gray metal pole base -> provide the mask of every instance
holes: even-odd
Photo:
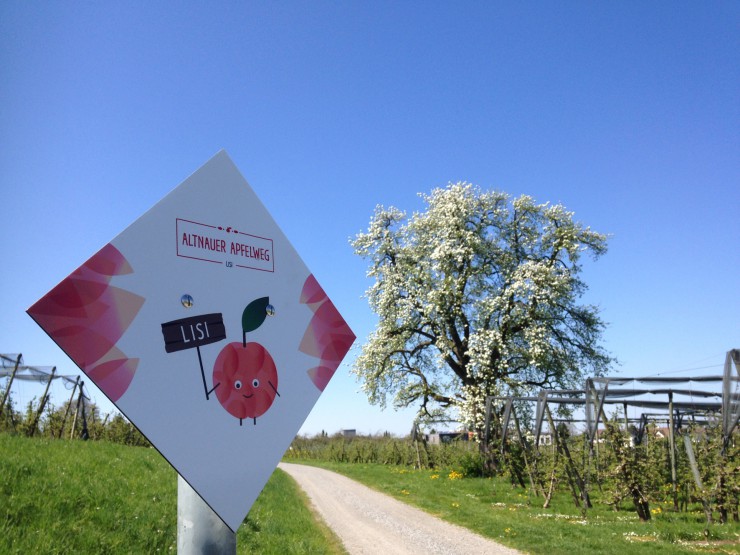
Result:
[[[232,532],[181,476],[178,475],[177,536],[177,550],[179,555],[236,555],[236,534]]]

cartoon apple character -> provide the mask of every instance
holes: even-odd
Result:
[[[241,421],[246,418],[253,418],[256,425],[256,419],[269,409],[278,393],[278,376],[276,366],[269,352],[260,343],[252,342],[244,344],[240,342],[231,342],[223,348],[215,361],[213,373],[213,383],[218,385],[215,389],[216,396],[225,410]]]
[[[223,408],[242,423],[243,419],[250,418],[254,421],[271,407],[278,393],[278,376],[275,364],[269,352],[259,343],[246,341],[246,334],[258,328],[268,315],[272,316],[275,312],[267,296],[251,302],[245,309],[242,318],[243,342],[233,342],[226,345],[219,354],[215,362],[213,372],[213,390]]]

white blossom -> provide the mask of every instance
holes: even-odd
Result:
[[[419,403],[424,414],[435,414],[440,410],[456,410],[472,429],[482,430],[486,397],[547,386],[566,387],[580,380],[586,370],[599,373],[612,361],[597,344],[603,327],[595,308],[576,304],[586,287],[580,278],[579,257],[588,250],[597,258],[606,251],[606,237],[573,220],[574,215],[560,205],[538,204],[527,195],[512,200],[502,192],[484,192],[469,183],[456,183],[422,196],[428,208],[409,217],[397,208],[377,206],[367,230],[351,241],[356,253],[371,262],[367,275],[375,280],[366,293],[370,306],[379,316],[377,327],[368,339],[353,368],[371,402],[385,406],[391,397],[395,407]]]

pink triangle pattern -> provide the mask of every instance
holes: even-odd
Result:
[[[111,277],[133,273],[133,269],[119,250],[109,243],[30,308],[27,312],[44,330],[112,401],[117,401],[128,389],[138,365],[138,359],[130,359],[115,346],[136,316],[144,302],[145,298],[110,284]]]
[[[305,281],[300,297],[300,302],[307,305],[314,313],[300,343],[299,350],[304,353],[319,359],[319,365],[307,371],[309,377],[319,390],[323,391],[353,343],[356,337],[312,274]]]

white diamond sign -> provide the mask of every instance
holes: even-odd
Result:
[[[219,153],[29,309],[29,314],[150,441],[231,530],[236,530],[354,341],[354,334],[226,153]]]

